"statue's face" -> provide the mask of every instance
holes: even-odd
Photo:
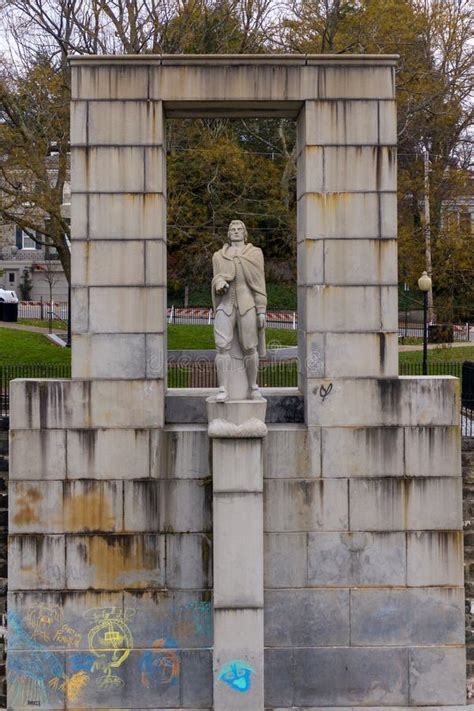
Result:
[[[229,227],[228,235],[231,243],[242,242],[245,240],[245,229],[243,224],[237,221],[231,223]]]

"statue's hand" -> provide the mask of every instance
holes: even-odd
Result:
[[[265,314],[258,314],[258,328],[261,329],[265,328],[266,322],[266,318]]]
[[[221,280],[217,280],[215,288],[217,294],[221,295],[226,293],[226,292],[229,288],[229,284],[223,279],[219,279]]]

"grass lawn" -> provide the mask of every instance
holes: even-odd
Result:
[[[428,356],[427,354],[428,363],[441,362],[463,361],[468,360],[474,360],[474,346],[466,346],[464,347],[457,347],[453,348],[447,347],[442,347],[428,350]],[[412,363],[422,362],[422,350],[418,351],[412,351],[404,352],[399,354],[399,362]]]
[[[33,363],[66,364],[70,363],[70,350],[56,346],[48,341],[44,335],[5,328],[0,328],[0,365],[32,364]],[[213,326],[179,325],[168,325],[168,349],[173,350],[198,349],[214,349]],[[428,351],[428,363],[443,363],[454,361],[474,360],[474,345],[462,347],[450,348],[439,348]],[[282,329],[266,329],[267,347],[289,346],[296,345],[297,331]],[[422,361],[422,351],[400,352],[399,359],[400,363],[414,364]]]
[[[168,349],[173,350],[199,350],[214,349],[213,327],[206,325],[192,325],[170,324],[168,327]],[[266,328],[266,337],[267,347],[294,346],[297,342],[297,332],[289,329],[278,329]]]
[[[19,324],[35,326],[46,328],[49,328],[49,321],[46,319],[24,319],[22,318],[17,320]],[[64,320],[53,319],[52,326],[54,331],[59,330],[67,330],[67,325]]]
[[[35,364],[39,363],[56,364],[66,364],[70,363],[70,349],[63,348],[55,345],[49,342],[45,335],[5,328],[0,328],[0,365]]]

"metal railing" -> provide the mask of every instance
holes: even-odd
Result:
[[[68,302],[52,301],[40,299],[39,301],[19,301],[18,308],[18,318],[25,319],[40,319],[44,320],[48,319],[51,312],[54,314],[54,318],[57,318],[67,323],[68,315]]]
[[[41,299],[37,301],[19,301],[19,318],[40,319],[47,319],[49,312],[53,311],[58,318],[66,322],[68,317],[68,303],[59,301],[51,302]],[[212,325],[214,321],[214,313],[212,308],[200,307],[178,308],[172,306],[167,308],[167,322],[171,324],[206,325]],[[430,334],[429,338],[431,343],[436,330],[441,335],[445,333],[450,337],[446,342],[451,342],[451,332],[453,342],[468,342],[473,335],[471,326],[468,322],[463,324],[433,324],[429,326]],[[271,328],[280,328],[294,330],[298,329],[298,317],[296,311],[267,311],[267,325]],[[419,322],[414,322],[403,318],[399,318],[398,331],[400,339],[411,338],[423,339],[423,324]]]
[[[472,331],[471,324],[468,322],[464,324],[430,324],[428,327],[428,342],[469,342],[472,336]],[[405,338],[412,338],[423,339],[423,323],[417,322],[412,322],[401,319],[398,325],[398,334],[402,343]]]
[[[461,409],[461,432],[463,437],[474,437],[474,409],[463,407]]]
[[[217,387],[217,378],[215,364],[209,361],[197,361],[188,363],[168,363],[168,388],[212,388]],[[259,365],[258,382],[261,387],[298,387],[298,364],[296,360],[277,362],[261,361]]]
[[[176,308],[172,306],[167,309],[167,323],[172,324],[205,325],[212,325],[214,322],[214,314],[213,309],[193,307],[189,308]],[[296,330],[298,325],[297,313],[294,311],[267,311],[266,316],[267,326],[273,328],[279,328]]]
[[[68,364],[16,364],[18,365],[0,366],[0,416],[9,416],[9,385],[10,381],[18,378],[71,378],[71,366]]]
[[[432,362],[428,361],[428,375],[431,376],[453,376],[461,379],[463,362],[459,361]],[[401,362],[399,366],[399,375],[404,375],[411,376],[422,375],[422,361],[417,362]]]

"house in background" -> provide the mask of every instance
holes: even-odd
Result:
[[[30,275],[32,286],[29,299],[34,301],[49,300],[51,289],[54,301],[67,301],[68,295],[68,284],[55,249],[38,244],[25,233],[21,228],[14,224],[0,224],[0,288],[14,290],[20,299],[22,298],[20,287],[25,278],[25,272]],[[64,201],[62,207],[62,214],[66,219],[70,219],[70,185],[66,184],[64,192]]]

